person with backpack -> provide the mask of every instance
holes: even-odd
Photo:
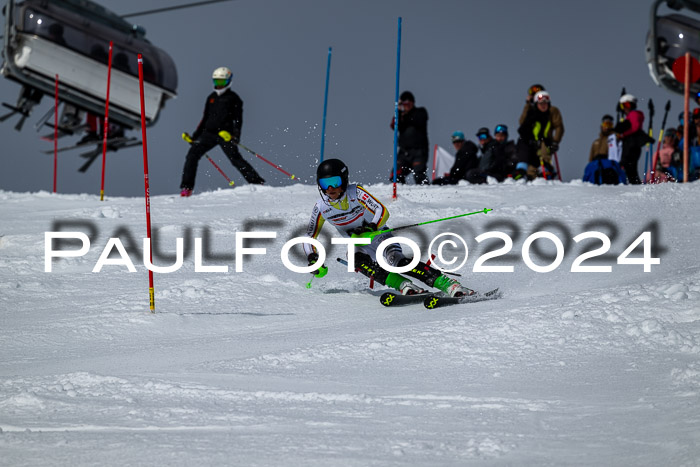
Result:
[[[533,180],[538,175],[538,168],[544,167],[546,173],[540,173],[540,175],[549,179],[553,178],[555,172],[551,162],[552,156],[558,149],[564,133],[564,127],[562,117],[558,108],[551,106],[550,94],[543,90],[536,93],[532,99],[534,104],[526,113],[518,130],[520,137],[517,144],[518,162],[516,169],[519,175],[527,175],[528,179]]]
[[[642,149],[647,143],[653,143],[655,140],[648,135],[643,129],[644,115],[641,111],[637,110],[637,98],[631,94],[625,94],[619,98],[619,106],[625,116],[624,120],[615,126],[614,131],[622,140],[622,153],[620,164],[625,172],[630,184],[641,184],[641,180],[638,173],[638,162],[641,155]]]

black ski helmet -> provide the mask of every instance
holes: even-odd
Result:
[[[317,184],[319,185],[319,189],[323,192],[325,191],[321,186],[319,182],[322,179],[332,177],[339,176],[341,180],[341,186],[344,192],[347,188],[348,184],[348,168],[340,159],[327,159],[320,164],[317,169]]]

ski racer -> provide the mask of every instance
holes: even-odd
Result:
[[[379,230],[387,230],[388,211],[384,205],[360,185],[348,183],[348,168],[340,159],[328,159],[320,164],[317,169],[317,184],[321,198],[315,203],[307,230],[307,237],[317,238],[325,221],[329,221],[343,237],[364,237],[372,239],[372,243],[367,245],[356,245],[354,258],[356,270],[382,284],[400,291],[404,296],[427,292],[402,275],[384,270],[378,263],[376,257],[377,248],[385,239],[393,237],[392,232],[375,233]],[[414,269],[405,274],[454,297],[458,297],[475,294],[473,290],[464,287],[457,281],[446,276],[423,262],[419,262]],[[385,249],[384,258],[391,267],[401,267],[409,264],[412,260],[404,256],[400,245],[396,242]],[[309,265],[317,264],[319,256],[312,244],[304,243],[304,251],[307,256]],[[323,264],[318,270],[313,273],[315,277],[324,277],[329,269]]]

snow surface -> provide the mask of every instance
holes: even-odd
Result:
[[[700,466],[700,257],[698,208],[700,184],[600,188],[579,182],[487,185],[481,186],[399,187],[399,201],[390,202],[391,185],[372,185],[367,188],[389,206],[392,227],[489,208],[494,211],[412,229],[407,236],[422,241],[449,230],[463,236],[471,249],[468,262],[461,270],[463,284],[482,291],[501,286],[503,299],[428,311],[420,305],[386,309],[378,301],[382,286],[369,290],[367,279],[335,262],[340,246],[329,252],[329,275],[304,287],[310,276],[291,272],[282,265],[279,255],[283,242],[304,232],[317,191],[313,186],[271,187],[244,186],[194,195],[152,197],[152,219],[165,252],[175,252],[175,237],[210,234],[208,265],[229,265],[229,273],[195,273],[191,245],[182,268],[173,274],[155,274],[155,315],[149,312],[147,274],[139,253],[146,226],[143,198],[109,198],[101,203],[95,195],[0,192],[0,465],[350,465],[609,465]],[[561,265],[549,274],[529,270],[519,252],[527,235],[545,229],[570,246]],[[44,273],[44,234],[59,222],[64,230],[98,231],[85,257],[53,260],[53,272]],[[583,265],[612,265],[612,273],[574,273],[569,270],[577,255],[601,246],[599,241],[572,242],[572,237],[592,229],[606,233],[613,240],[609,256]],[[514,239],[510,255],[485,265],[514,265],[513,273],[473,273],[472,268],[479,255],[504,245],[496,240],[479,244],[473,238],[490,230],[503,230]],[[645,274],[641,265],[616,265],[616,257],[643,231],[650,231],[660,263]],[[124,266],[106,265],[100,273],[91,272],[109,237],[117,236],[139,249],[131,256],[138,272],[129,274]],[[250,243],[267,249],[267,255],[246,258],[243,272],[235,273],[235,232],[277,231],[277,239]],[[543,250],[552,251],[547,240],[537,240]],[[335,233],[324,226],[326,240]]]

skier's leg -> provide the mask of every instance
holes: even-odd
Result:
[[[220,145],[225,154],[236,169],[238,169],[247,182],[251,184],[263,184],[265,181],[256,171],[241,155],[236,144],[232,142],[222,142]]]
[[[431,183],[426,175],[428,158],[429,158],[427,150],[417,148],[409,150],[411,162],[411,170],[414,174],[414,178],[417,185],[425,185]]]
[[[399,274],[386,271],[375,261],[368,254],[360,252],[356,252],[354,257],[355,259],[355,267],[357,271],[366,276],[372,278],[381,284],[398,290],[405,295],[410,295],[423,292],[423,289],[415,285],[408,279]]]
[[[457,296],[471,295],[475,293],[474,291],[461,285],[457,280],[450,278],[423,262],[420,262],[411,270],[404,273],[409,276],[417,279],[423,282],[430,287],[434,287],[454,297]],[[401,267],[409,264],[411,260],[408,258],[399,259],[397,266]]]
[[[199,159],[217,143],[206,138],[201,138],[193,142],[187,154],[183,170],[180,188],[191,190],[194,188]]]

